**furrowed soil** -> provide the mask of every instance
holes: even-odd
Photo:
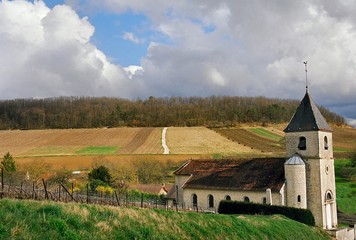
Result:
[[[269,138],[265,137],[243,128],[238,128],[234,129],[216,129],[214,130],[229,139],[245,146],[249,146],[258,150],[261,152],[272,153],[274,153],[278,155],[282,155],[285,154],[285,146],[279,141],[273,140]]]
[[[164,152],[161,146],[161,128],[103,128],[101,129],[66,129],[44,130],[29,130],[23,131],[19,130],[9,131],[0,131],[0,154],[5,154],[8,150],[12,155],[21,157],[30,156],[70,155],[80,155],[80,150],[89,147],[117,147],[119,151],[114,154],[123,154],[127,153],[134,154],[140,153],[147,154],[159,154]]]
[[[189,127],[184,128],[180,127],[170,127],[167,131],[167,144],[172,154],[213,154],[230,155],[241,156],[260,155],[261,151],[256,150],[249,146],[245,146],[236,142],[230,140],[214,131],[204,127]]]

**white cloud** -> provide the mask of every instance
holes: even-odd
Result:
[[[144,42],[144,40],[140,39],[136,36],[135,37],[134,33],[129,32],[125,32],[122,36],[122,37],[124,40],[128,40],[136,44],[140,44]]]
[[[90,40],[94,32],[94,27],[89,23],[87,18],[81,18],[69,6],[59,5],[51,9],[47,8],[42,1],[29,2],[25,1],[2,1],[0,5],[0,53],[0,86],[1,98],[34,97],[34,96],[49,97],[65,95],[79,95],[100,96],[104,95],[130,97],[130,90],[127,83],[129,79],[125,71],[120,67],[109,62],[104,54],[93,45]]]
[[[305,76],[303,61],[308,59],[308,76],[311,92],[316,102],[355,120],[356,84],[356,19],[355,14],[356,4],[351,1],[316,0],[286,1],[199,0],[195,1],[155,0],[150,1],[132,0],[67,0],[68,4],[82,11],[110,11],[111,13],[122,14],[128,11],[145,15],[149,20],[151,36],[145,37],[145,42],[151,42],[147,50],[147,55],[142,57],[141,66],[123,68],[113,64],[90,42],[94,29],[87,18],[80,18],[69,6],[57,6],[52,10],[47,8],[41,1],[32,3],[24,1],[4,1],[0,3],[0,76],[2,83],[0,89],[3,98],[16,96],[87,95],[114,95],[125,97],[169,96],[173,95],[190,96],[228,95],[282,97],[300,99],[304,93]],[[123,39],[139,44],[143,41],[129,30],[122,35]]]

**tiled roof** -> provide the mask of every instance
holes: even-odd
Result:
[[[325,120],[320,111],[316,105],[313,101],[308,92],[307,91],[295,113],[288,125],[284,131],[285,132],[291,132],[314,131],[321,130],[326,131],[332,131],[332,130]]]
[[[285,181],[284,172],[284,165],[285,159],[281,158],[256,158],[252,159],[228,160],[193,160],[184,165],[175,172],[176,175],[192,175],[184,185],[183,188],[212,189],[233,190],[256,191],[264,191],[268,188],[275,192],[280,190]]]
[[[134,189],[142,192],[154,194],[159,194],[163,192],[167,193],[170,189],[172,187],[171,185],[157,184],[138,184],[130,186],[130,189]]]

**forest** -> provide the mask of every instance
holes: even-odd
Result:
[[[259,123],[263,124],[289,122],[300,101],[287,99],[272,99],[264,97],[213,96],[209,97],[175,97],[157,98],[152,96],[146,99],[139,99],[131,100],[118,98],[98,97],[63,97],[39,99],[24,99],[0,100],[0,129],[48,129],[118,127],[141,127],[188,126],[227,127],[235,126],[242,123]],[[322,107],[318,107],[329,123],[340,125],[346,124],[346,120],[341,116]]]

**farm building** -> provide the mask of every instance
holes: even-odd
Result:
[[[157,195],[162,195],[166,196],[169,191],[172,187],[171,185],[159,184],[136,184],[129,187],[132,190],[136,190],[141,192],[146,193]]]
[[[285,129],[286,146],[287,158],[261,158],[233,160],[193,160],[189,161],[175,171],[175,195],[177,203],[189,208],[198,208],[205,211],[215,211],[221,200],[232,200],[279,205],[310,209],[314,216],[317,225],[325,229],[334,229],[337,225],[336,198],[332,135],[332,130],[323,117],[307,91],[305,95],[288,125]]]

